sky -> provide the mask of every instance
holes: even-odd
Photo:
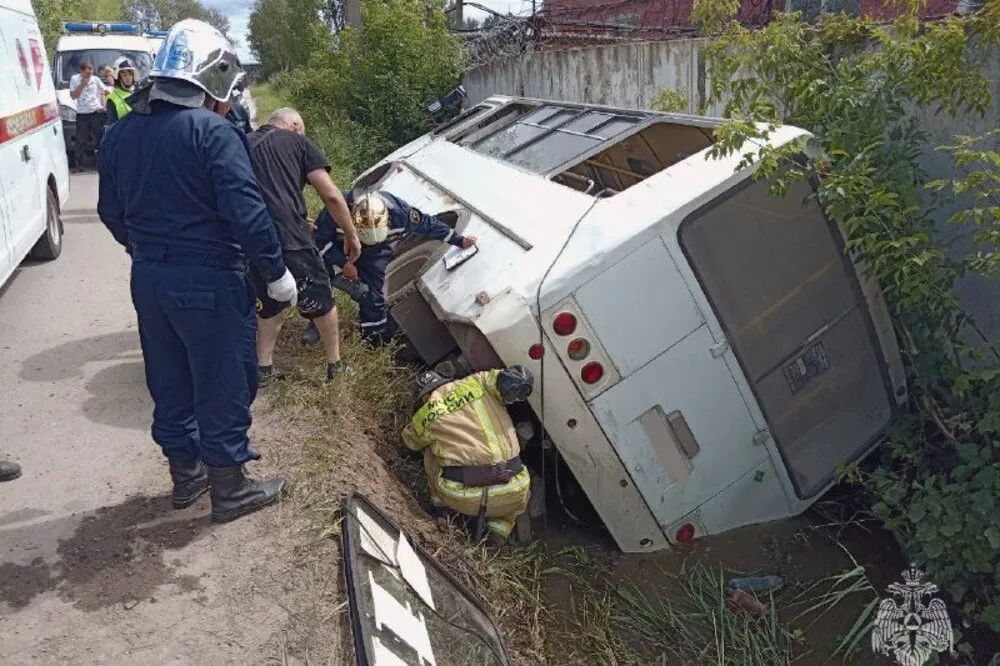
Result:
[[[249,16],[253,3],[247,0],[201,0],[205,6],[219,10],[229,18],[231,28],[230,36],[238,42],[238,52],[242,61],[254,61],[249,51],[247,35]],[[531,0],[471,0],[502,14],[511,13],[517,15],[530,13]],[[487,16],[486,12],[473,7],[466,7],[466,16],[482,20]]]

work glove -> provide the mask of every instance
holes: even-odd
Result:
[[[286,267],[285,273],[277,280],[267,284],[267,293],[270,298],[278,302],[286,302],[294,307],[297,303],[297,283],[294,277]]]

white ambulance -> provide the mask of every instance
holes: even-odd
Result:
[[[768,196],[768,183],[752,180],[758,164],[737,173],[736,166],[753,144],[725,159],[707,159],[718,119],[495,96],[392,154],[358,180],[357,187],[381,187],[481,240],[476,254],[410,239],[389,268],[386,287],[392,315],[427,363],[459,353],[473,369],[523,364],[534,372],[537,388],[529,403],[545,434],[623,551],[644,551],[802,512],[834,483],[838,465],[862,458],[878,444],[907,391],[898,347],[882,295],[845,253],[843,233],[827,220],[803,183],[780,200]],[[769,139],[777,147],[809,135],[802,129],[785,126]]]
[[[69,174],[56,97],[42,36],[30,0],[0,0],[0,284],[4,283],[27,255],[42,259],[56,259],[62,250],[62,227],[60,211],[69,194]]]
[[[57,41],[52,64],[53,78],[57,92],[67,154],[73,155],[76,137],[76,102],[70,95],[69,84],[71,77],[79,72],[81,61],[90,61],[96,74],[101,66],[112,66],[119,57],[128,57],[136,67],[136,80],[140,81],[146,78],[166,33],[161,31],[149,32],[132,23],[111,22],[76,21],[63,23],[63,33]]]

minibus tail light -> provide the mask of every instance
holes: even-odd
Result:
[[[584,383],[591,385],[598,383],[604,377],[604,369],[602,365],[596,361],[586,364],[581,371],[581,378]]]
[[[570,335],[576,330],[577,320],[575,316],[567,311],[557,314],[553,321],[553,329],[555,333],[561,336],[566,336]]]
[[[677,532],[675,537],[678,542],[685,543],[692,541],[695,535],[695,528],[693,524],[687,523],[680,527]]]

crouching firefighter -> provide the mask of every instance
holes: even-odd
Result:
[[[397,197],[385,191],[370,191],[360,194],[344,193],[345,199],[351,210],[362,247],[362,253],[354,265],[350,264],[343,252],[343,233],[326,210],[321,212],[315,222],[314,240],[337,287],[338,280],[335,274],[339,273],[349,281],[365,286],[361,289],[343,289],[359,303],[359,321],[363,340],[374,346],[385,344],[391,339],[393,332],[384,293],[386,268],[393,257],[394,243],[410,233],[445,242],[460,248],[468,248],[479,242],[475,236],[462,236],[437,217],[425,214]],[[319,336],[314,326],[310,325],[302,339],[304,344],[315,344]]]
[[[419,375],[421,405],[403,432],[403,443],[412,451],[422,451],[432,504],[474,518],[474,535],[477,540],[486,539],[489,546],[500,547],[512,531],[516,518],[526,510],[530,497],[530,476],[520,459],[520,446],[516,429],[504,405],[526,400],[533,390],[533,376],[521,365],[506,369],[479,372],[453,382],[430,370]]]

